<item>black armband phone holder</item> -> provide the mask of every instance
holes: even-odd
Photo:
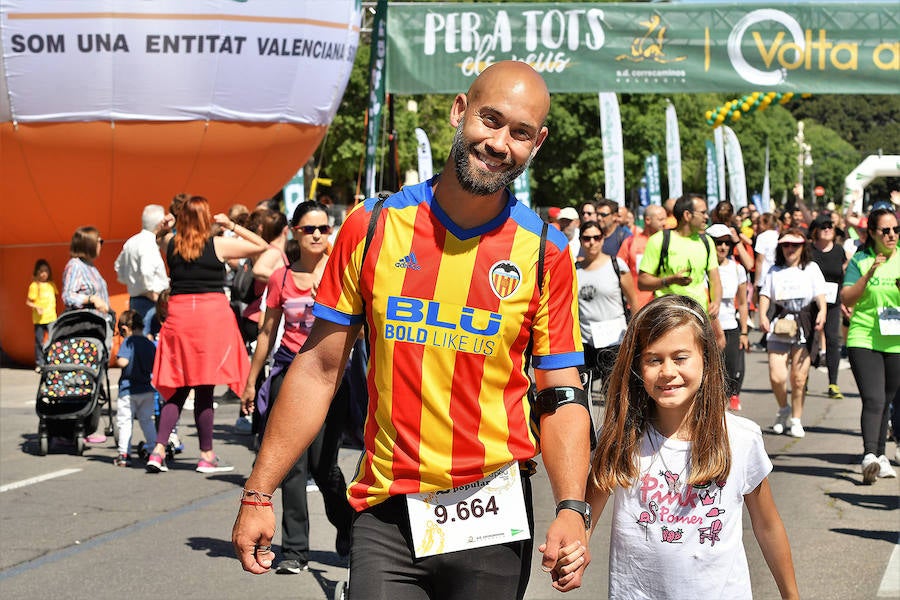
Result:
[[[539,391],[536,395],[533,408],[538,416],[549,413],[554,413],[558,408],[567,404],[571,404],[575,403],[581,405],[590,413],[590,407],[587,394],[582,388],[569,386],[558,386]]]

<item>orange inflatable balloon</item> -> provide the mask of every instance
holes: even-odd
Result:
[[[141,210],[150,202],[167,206],[177,192],[205,195],[216,213],[237,202],[250,206],[275,194],[309,158],[322,139],[338,106],[351,70],[358,37],[360,16],[355,0],[273,1],[253,4],[219,0],[199,4],[168,0],[127,3],[129,13],[109,13],[109,3],[102,0],[71,0],[60,14],[60,3],[49,0],[7,1],[0,19],[2,47],[0,75],[0,191],[6,213],[0,233],[0,348],[20,364],[33,362],[33,331],[25,297],[36,258],[48,259],[59,287],[72,233],[81,225],[95,225],[106,242],[97,263],[121,312],[127,304],[124,287],[118,283],[112,266],[125,240],[140,230]]]

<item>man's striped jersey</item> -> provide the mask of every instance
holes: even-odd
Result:
[[[542,219],[511,196],[500,215],[481,227],[464,231],[449,220],[432,195],[433,180],[406,188],[386,200],[364,264],[360,265],[375,198],[352,210],[340,231],[317,294],[314,316],[340,324],[367,322],[370,348],[368,380],[369,404],[364,434],[365,450],[350,490],[350,502],[358,511],[395,495],[447,489],[475,481],[513,460],[526,460],[538,453],[538,443],[529,426],[530,408],[525,398],[529,385],[525,362],[526,346],[533,337],[533,363],[536,368],[553,369],[581,365],[583,358],[577,311],[577,292],[574,269],[564,234],[551,226],[545,253],[543,294],[538,291],[536,274]]]

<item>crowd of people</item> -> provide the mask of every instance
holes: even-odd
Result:
[[[115,466],[132,463],[132,418],[144,431],[147,472],[168,471],[168,441],[190,396],[199,443],[198,473],[217,473],[234,469],[213,450],[214,386],[228,385],[259,442],[257,459],[244,487],[233,532],[234,549],[246,571],[296,573],[306,569],[310,544],[305,485],[310,475],[322,491],[338,554],[349,557],[354,577],[374,597],[524,597],[534,542],[555,590],[576,589],[591,559],[588,539],[612,496],[610,594],[664,598],[674,590],[719,597],[748,597],[751,582],[741,540],[743,504],[782,597],[798,597],[789,543],[767,480],[772,468],[758,425],[740,415],[745,352],[764,347],[777,411],[771,432],[800,437],[809,368],[824,361],[829,374],[828,396],[840,400],[836,366],[845,348],[861,396],[862,478],[866,484],[897,475],[885,454],[900,385],[900,262],[895,253],[900,230],[894,206],[877,206],[865,217],[809,209],[801,202],[775,214],[689,194],[646,209],[641,220],[628,208],[603,198],[549,212],[549,225],[506,190],[534,158],[546,138],[550,97],[543,79],[525,63],[502,62],[485,69],[451,105],[454,142],[441,174],[390,196],[368,199],[349,213],[335,239],[326,205],[304,201],[289,216],[268,205],[213,215],[206,197],[179,194],[168,208],[147,206],[140,232],[127,241],[115,264],[116,278],[127,287],[130,309],[115,319],[106,281],[95,265],[104,241],[95,227],[81,227],[74,233],[60,293],[66,310],[87,309],[106,315],[122,338],[115,363],[122,368],[117,409],[120,437]],[[368,354],[366,418],[359,467],[349,487],[335,461],[350,412],[349,362],[362,345]],[[49,264],[38,260],[27,299],[35,327],[35,359],[40,369],[43,335],[55,316],[56,292]],[[543,541],[535,540],[530,476],[539,449],[558,507]],[[590,392],[583,387],[583,370],[599,379],[607,409],[593,441]],[[275,561],[273,493],[282,487],[282,557]],[[670,531],[657,520],[661,510],[680,511],[692,527]],[[692,515],[688,494],[715,501],[715,509]],[[672,542],[690,545],[690,566],[666,550]],[[477,513],[479,530],[504,532],[477,537],[462,521]],[[638,553],[653,575],[632,569]],[[763,336],[751,344],[753,324]]]

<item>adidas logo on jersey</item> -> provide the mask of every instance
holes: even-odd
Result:
[[[421,268],[417,261],[414,253],[410,253],[399,260],[395,264],[396,267],[414,270],[420,270]]]

